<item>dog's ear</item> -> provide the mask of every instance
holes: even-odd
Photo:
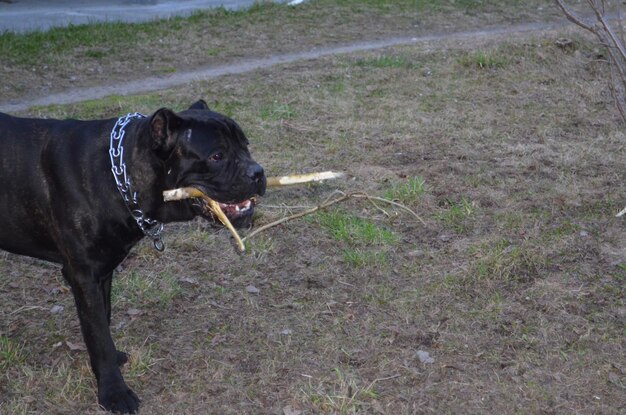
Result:
[[[177,131],[180,127],[183,121],[180,117],[177,116],[174,112],[167,108],[161,108],[152,115],[151,120],[152,149],[156,152],[159,157],[163,159],[167,159],[174,148],[177,138]]]
[[[209,110],[209,108],[207,104],[204,100],[200,99],[189,107],[190,110]]]

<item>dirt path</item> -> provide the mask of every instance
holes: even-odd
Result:
[[[504,27],[494,27],[478,30],[465,31],[454,33],[442,33],[417,37],[395,37],[384,40],[355,43],[341,46],[315,48],[302,52],[281,54],[262,58],[242,60],[238,62],[215,66],[207,66],[187,71],[174,73],[169,75],[148,78],[92,87],[84,87],[31,99],[21,99],[8,102],[0,103],[0,111],[11,113],[24,111],[33,106],[44,106],[54,104],[69,104],[87,100],[96,99],[115,94],[120,95],[130,95],[171,88],[188,83],[230,74],[238,74],[302,60],[321,58],[325,56],[371,50],[395,46],[441,41],[450,41],[480,39],[491,37],[498,38],[505,36],[533,32],[551,30],[565,26],[565,22],[551,23],[528,23]]]

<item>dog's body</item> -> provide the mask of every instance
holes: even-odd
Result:
[[[133,413],[139,408],[139,399],[125,383],[118,367],[128,360],[125,354],[116,350],[109,329],[111,313],[111,283],[114,270],[144,234],[121,195],[111,170],[110,135],[117,119],[91,121],[26,119],[0,114],[0,249],[61,264],[63,276],[72,289],[84,338],[98,385],[98,400],[103,407],[114,412]],[[163,108],[150,117],[133,119],[124,129],[123,159],[140,207],[146,217],[163,223],[189,220],[199,215],[209,218],[206,207],[197,201],[164,202],[162,196],[164,190],[193,185],[221,203],[238,203],[265,192],[265,178],[262,168],[252,159],[247,149],[247,139],[235,122],[208,109],[202,100],[179,114]],[[247,222],[252,214],[250,209],[233,220]]]

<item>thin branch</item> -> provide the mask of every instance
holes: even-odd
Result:
[[[610,90],[623,121],[626,122],[626,49],[624,45],[623,28],[621,23],[621,19],[618,13],[618,20],[620,28],[621,37],[617,36],[606,17],[606,8],[607,4],[605,0],[587,0],[588,5],[593,11],[597,20],[596,24],[592,26],[584,21],[579,17],[565,4],[563,0],[555,0],[556,4],[564,13],[567,19],[596,35],[602,45],[607,48],[610,61],[610,76],[611,78],[609,86]],[[626,214],[626,207],[615,216],[620,217]]]
[[[404,210],[410,214],[423,224],[426,226],[425,221],[411,209],[397,202],[387,199],[379,197],[371,196],[363,192],[345,193],[338,190],[330,195],[324,202],[319,205],[301,212],[288,216],[282,218],[257,228],[244,237],[242,241],[248,240],[259,233],[271,228],[292,220],[308,215],[327,208],[333,205],[352,198],[355,199],[368,199],[370,202],[377,201],[392,205]],[[342,195],[336,198],[331,198],[336,194]]]
[[[362,193],[356,193],[351,196],[355,198],[366,198],[379,201],[390,204],[404,210],[413,216],[424,225],[426,226],[425,221],[415,212],[404,205],[394,201],[380,197],[372,196]]]
[[[576,24],[584,28],[589,31],[594,32],[594,28],[583,21],[583,19],[578,16],[561,0],[555,0],[557,4],[561,9],[565,15],[567,19]]]
[[[351,196],[347,194],[338,198],[321,204],[315,207],[280,219],[270,223],[257,228],[242,239],[244,241],[248,240],[255,235],[265,230],[279,225],[286,222],[314,213],[318,211],[326,208],[332,205],[343,201],[348,199]]]

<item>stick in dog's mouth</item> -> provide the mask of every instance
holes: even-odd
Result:
[[[253,198],[237,204],[222,204],[212,199],[203,192],[196,188],[192,187],[183,187],[163,192],[164,202],[173,201],[191,198],[199,198],[203,199],[207,207],[232,234],[236,242],[238,248],[241,252],[245,252],[245,245],[228,218],[224,210],[233,217],[243,213],[252,208],[256,202]],[[273,177],[266,178],[268,187],[279,187],[296,184],[301,184],[311,182],[315,182],[343,177],[343,173],[329,172]]]
[[[163,192],[164,201],[172,201],[193,198],[202,198],[205,202],[210,210],[214,215],[232,234],[236,242],[238,248],[241,252],[245,252],[245,246],[237,232],[226,215],[223,211],[220,203],[212,199],[207,195],[198,189],[193,187],[185,187]],[[238,205],[234,205],[233,209],[239,209],[240,212],[243,209],[251,209],[253,202],[251,199],[243,203],[243,208]]]

